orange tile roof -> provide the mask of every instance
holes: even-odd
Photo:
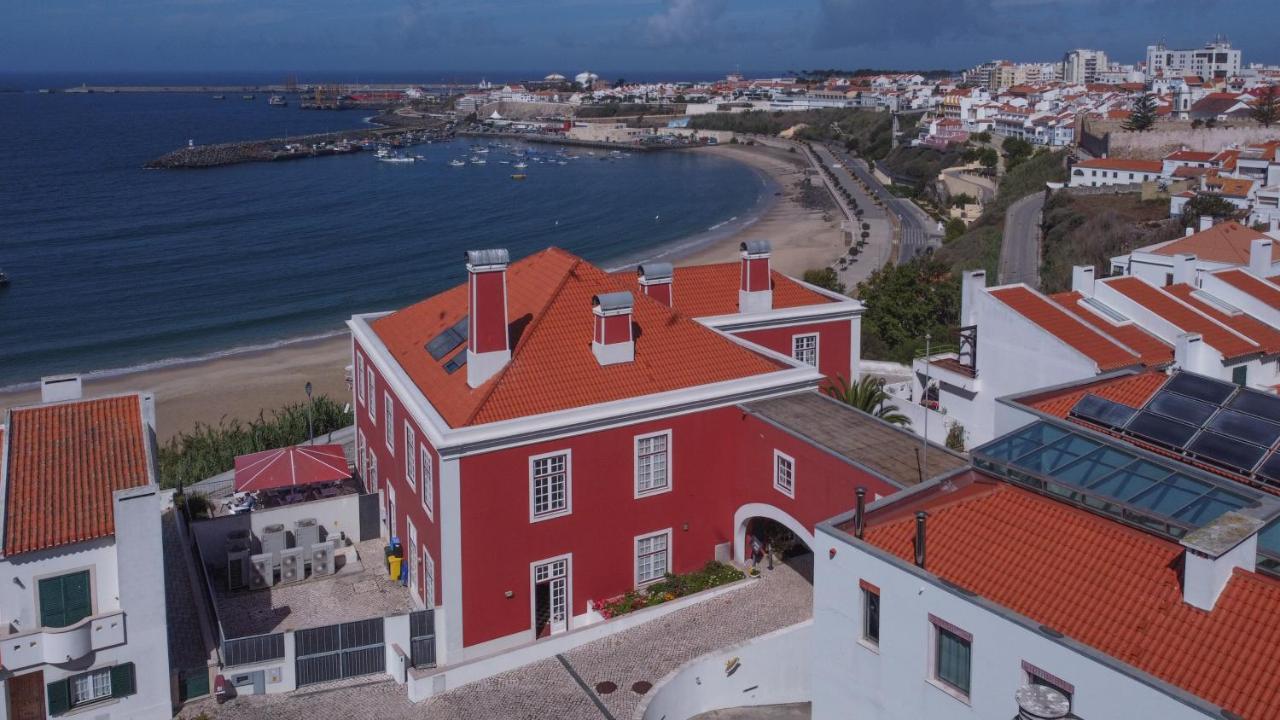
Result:
[[[970,483],[951,495],[934,495],[911,503],[905,510],[929,510],[927,570],[935,575],[1249,720],[1280,717],[1280,692],[1275,679],[1280,660],[1280,582],[1252,572],[1236,570],[1210,613],[1183,602],[1180,580],[1181,546],[1052,498],[971,472]],[[911,563],[915,520],[893,505],[867,515],[866,541]]]
[[[1029,407],[1060,418],[1067,418],[1070,411],[1084,394],[1092,394],[1111,401],[1134,408],[1142,407],[1163,385],[1168,378],[1163,372],[1149,371],[1141,373],[1099,380],[1074,386],[1065,391],[1051,391],[1043,394],[1024,397],[1018,402]]]
[[[113,491],[146,485],[151,482],[148,448],[149,439],[144,428],[140,396],[129,395],[11,409],[8,422],[9,446],[3,553],[9,556],[114,535]]]
[[[1274,308],[1280,309],[1280,289],[1275,283],[1280,280],[1280,276],[1274,276],[1264,281],[1243,270],[1237,269],[1230,269],[1213,273],[1213,276]]]
[[[1183,283],[1165,287],[1166,291],[1222,324],[1249,338],[1259,345],[1269,354],[1280,352],[1280,331],[1247,313],[1241,312],[1234,314],[1229,314],[1194,296],[1196,288]]]
[[[740,262],[675,267],[673,273],[673,288],[674,306],[677,311],[689,317],[706,317],[738,313],[738,292],[740,285]],[[773,307],[779,309],[812,305],[824,305],[835,301],[831,298],[813,291],[789,277],[777,271],[771,271]],[[614,276],[622,280],[633,293],[639,293],[638,278],[634,269],[616,272]]]
[[[1110,287],[1184,331],[1200,333],[1206,343],[1221,352],[1226,360],[1263,351],[1259,345],[1230,331],[1221,324],[1176,299],[1171,295],[1133,276],[1123,276],[1102,280]]]
[[[1148,365],[1163,365],[1173,361],[1173,348],[1132,321],[1119,325],[1114,325],[1079,305],[1083,297],[1081,293],[1069,291],[1049,296],[1051,300],[1077,315],[1081,319],[1099,331],[1139,354],[1142,363]]]
[[[992,296],[1077,351],[1094,361],[1102,372],[1139,364],[1139,356],[1129,351],[1047,298],[1021,285],[993,289],[988,291]]]
[[[1253,240],[1267,238],[1266,234],[1232,221],[1227,221],[1215,225],[1209,229],[1157,245],[1149,252],[1171,256],[1177,254],[1195,254],[1199,260],[1205,261],[1239,265],[1247,265],[1249,261],[1250,247]],[[1280,243],[1273,243],[1272,254],[1272,262],[1280,262]]]
[[[1120,170],[1151,173],[1161,173],[1164,165],[1159,161],[1150,161],[1134,159],[1116,158],[1098,158],[1079,162],[1074,166],[1089,169]]]
[[[1224,196],[1240,198],[1246,198],[1254,185],[1253,180],[1238,178],[1219,177],[1209,177],[1205,181],[1207,188]]]
[[[511,264],[507,272],[508,313],[513,341],[512,358],[505,368],[477,389],[469,388],[465,368],[450,374],[423,349],[425,344],[468,314],[466,283],[371,322],[372,328],[394,358],[451,427],[477,425],[769,373],[784,367],[726,339],[652,299],[636,294],[633,315],[637,328],[634,361],[601,367],[591,350],[593,327],[590,298],[596,294],[629,289],[622,280],[561,249],[551,248]]]

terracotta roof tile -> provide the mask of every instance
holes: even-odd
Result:
[[[465,368],[450,374],[423,349],[426,343],[467,315],[467,287],[465,283],[370,323],[390,353],[452,428],[488,423],[780,371],[784,367],[742,347],[652,299],[636,294],[633,315],[637,328],[634,361],[601,367],[591,350],[592,332],[591,296],[601,293],[628,289],[623,281],[560,249],[552,248],[511,264],[507,272],[508,313],[513,341],[512,358],[505,368],[477,389],[469,388]]]
[[[1232,359],[1262,351],[1261,347],[1251,340],[1239,336],[1225,326],[1163,291],[1138,278],[1131,276],[1122,276],[1100,281],[1184,331],[1200,333],[1206,343],[1221,352],[1225,359]]]
[[[1102,372],[1139,364],[1139,356],[1129,351],[1044,296],[1022,285],[990,289],[989,294],[1080,353],[1094,361]]]
[[[1280,694],[1275,681],[1280,663],[1280,583],[1252,572],[1236,570],[1210,613],[1183,602],[1179,573],[1182,548],[1176,543],[1150,535],[1060,501],[975,474],[973,484],[949,497],[924,498],[905,510],[928,508],[929,551],[927,569],[938,576],[1249,720],[1280,717]],[[871,512],[865,534],[866,541],[909,562],[913,553],[914,519],[890,505],[882,522]]]
[[[689,317],[705,317],[738,313],[738,292],[740,285],[740,262],[674,267],[673,284],[674,309]],[[771,271],[773,307],[779,309],[812,305],[823,305],[834,302],[831,298],[815,292],[780,272]],[[638,279],[634,270],[614,272],[634,294],[639,292]]]
[[[1212,228],[1187,236],[1153,246],[1148,251],[1161,255],[1194,254],[1199,260],[1237,265],[1248,265],[1251,244],[1254,239],[1266,239],[1267,235],[1232,221],[1215,224]],[[1280,243],[1273,243],[1272,254],[1272,262],[1280,262]]]
[[[146,485],[151,482],[148,452],[149,439],[143,423],[141,401],[138,394],[12,409],[8,417],[9,451],[6,483],[4,555],[14,555],[114,535],[113,491]]]
[[[1067,390],[1050,392],[1024,397],[1020,400],[1022,404],[1048,414],[1061,418],[1067,418],[1070,411],[1084,394],[1092,394],[1132,408],[1141,408],[1164,384],[1168,378],[1163,372],[1149,371],[1142,373],[1098,380],[1074,386]]]
[[[1132,321],[1128,321],[1120,325],[1115,325],[1079,305],[1083,297],[1081,293],[1070,291],[1048,296],[1053,300],[1099,331],[1139,354],[1143,365],[1163,365],[1173,362],[1173,348]]]
[[[1189,285],[1183,283],[1165,287],[1166,291],[1222,324],[1249,338],[1259,345],[1269,354],[1280,353],[1280,331],[1247,313],[1241,312],[1229,314],[1194,296],[1197,289]]]
[[[1280,309],[1280,288],[1275,283],[1280,280],[1280,276],[1274,276],[1264,281],[1245,271],[1238,269],[1230,269],[1212,274],[1213,276],[1274,308]]]

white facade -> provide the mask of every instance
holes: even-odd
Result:
[[[1110,161],[1109,160],[1085,161],[1074,166],[1071,170],[1068,185],[1072,187],[1086,186],[1097,187],[1133,185],[1158,180],[1162,174],[1160,170],[1143,163],[1127,164],[1122,161]]]
[[[1072,684],[1072,716],[1092,720],[1179,719],[1218,717],[1217,708],[1078,642],[1044,633],[1034,621],[975,596],[966,595],[927,572],[856,539],[833,526],[848,519],[846,515],[818,526],[814,580],[814,608],[812,680],[812,717],[816,720],[847,719],[856,708],[857,716],[886,720],[1013,718],[1019,714],[1014,692],[1030,682],[1029,673],[1040,671]],[[935,619],[939,619],[971,635],[970,690],[965,696],[932,677]],[[863,639],[863,581],[877,587],[880,600],[878,643]]]
[[[1162,75],[1166,77],[1192,75],[1207,79],[1218,77],[1231,77],[1239,74],[1241,69],[1241,50],[1232,48],[1227,42],[1216,41],[1208,43],[1202,48],[1178,50],[1170,50],[1164,44],[1148,45],[1146,52],[1146,71],[1148,79]]]
[[[1092,83],[1097,81],[1099,74],[1106,71],[1108,67],[1108,60],[1105,51],[1086,49],[1075,49],[1066,53],[1062,67],[1062,79],[1068,83]]]

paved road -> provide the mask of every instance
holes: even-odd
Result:
[[[1039,286],[1040,240],[1040,220],[1045,198],[1044,192],[1038,192],[1015,201],[1008,209],[1002,243],[999,270],[999,280],[1000,284],[1025,283],[1033,288]]]
[[[930,246],[940,244],[941,237],[936,230],[936,222],[908,199],[896,197],[877,180],[864,161],[846,152],[841,153],[844,166],[857,176],[898,220],[900,229],[900,237],[898,262],[905,262],[922,253]]]
[[[959,186],[959,190],[953,189],[952,192],[962,192],[974,196],[983,204],[989,203],[995,196],[996,192],[993,184],[987,179],[966,172],[967,168],[953,168],[944,168],[941,173],[945,180],[949,181],[948,188],[953,183]]]
[[[886,211],[874,204],[860,183],[856,181],[847,165],[848,158],[834,156],[829,148],[819,144],[812,147],[814,153],[831,169],[837,183],[849,191],[863,212],[862,221],[870,226],[868,241],[858,258],[840,273],[841,281],[851,288],[888,263],[891,257],[893,234]],[[860,238],[861,229],[852,212],[848,213],[854,238]],[[843,198],[838,198],[843,208]]]

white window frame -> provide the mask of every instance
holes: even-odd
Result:
[[[434,522],[434,460],[428,445],[424,441],[420,446],[420,461],[419,465],[422,483],[421,496],[421,501],[429,519]]]
[[[375,426],[377,422],[377,406],[375,373],[371,362],[366,367],[366,379],[368,398],[367,408],[369,416]]]
[[[791,355],[792,359],[808,364],[815,368],[819,366],[820,358],[820,333],[813,332],[797,334],[792,336],[792,346]],[[812,339],[813,343],[812,354],[813,352],[813,362],[809,363],[798,355],[797,343],[800,341]]]
[[[638,535],[633,538],[632,553],[633,575],[634,586],[638,588],[654,583],[663,579],[666,573],[672,572],[672,548],[673,536],[671,527],[664,530]],[[665,549],[661,552],[665,553],[665,569],[663,574],[645,580],[640,578],[640,545],[641,541],[653,539],[664,536],[666,542]],[[652,555],[658,553],[648,553]]]
[[[646,497],[671,492],[673,485],[672,458],[672,430],[666,430],[637,435],[633,439],[633,456],[634,498]],[[641,489],[640,451],[641,441],[652,439],[658,437],[665,437],[665,485]]]
[[[530,456],[528,465],[529,473],[528,477],[530,522],[538,522],[568,515],[572,513],[572,449],[566,448],[561,450]],[[565,460],[565,503],[563,508],[538,514],[535,511],[535,465],[537,461],[559,456],[563,456]]]
[[[356,383],[357,399],[362,402],[365,400],[365,362],[364,357],[361,353],[356,353]]]
[[[406,547],[408,567],[406,575],[412,598],[420,599],[418,585],[420,568],[418,566],[417,552],[419,547],[417,529],[411,517],[406,513],[407,541],[404,545]]]
[[[534,638],[536,641],[536,624],[537,620],[536,599],[536,571],[537,567],[561,561],[565,561],[566,616],[564,633],[574,628],[573,585],[573,553],[567,553],[560,555],[531,562],[529,566],[530,629],[535,632]],[[552,631],[551,635],[559,634]]]
[[[77,708],[112,698],[112,667],[105,667],[87,671],[73,676],[70,680],[70,708]],[[79,694],[81,680],[87,682],[89,697],[80,698]]]
[[[794,499],[795,495],[796,471],[796,464],[794,458],[787,454],[775,449],[773,453],[773,465],[772,472],[774,489],[790,498]],[[790,473],[790,483],[789,487],[782,484],[780,480],[779,465],[780,461],[784,461],[789,465]]]
[[[424,584],[424,592],[426,596],[424,599],[424,605],[428,608],[434,608],[435,594],[435,564],[433,559],[425,542],[421,547],[423,562]]]
[[[931,614],[928,620],[929,626],[928,641],[929,639],[928,664],[926,676],[926,682],[957,700],[967,705],[971,704],[974,680],[973,667],[973,635]],[[944,629],[968,642],[970,659],[969,674],[970,691],[967,693],[938,676],[938,659],[937,650],[939,633]]]
[[[404,461],[405,469],[405,477],[409,488],[416,490],[417,486],[416,457],[413,450],[417,447],[417,441],[416,434],[410,421],[407,418],[404,422],[405,438],[405,447],[406,449]]]
[[[395,411],[390,390],[384,392],[384,435],[387,447],[391,456],[395,457],[396,435],[394,421]]]

